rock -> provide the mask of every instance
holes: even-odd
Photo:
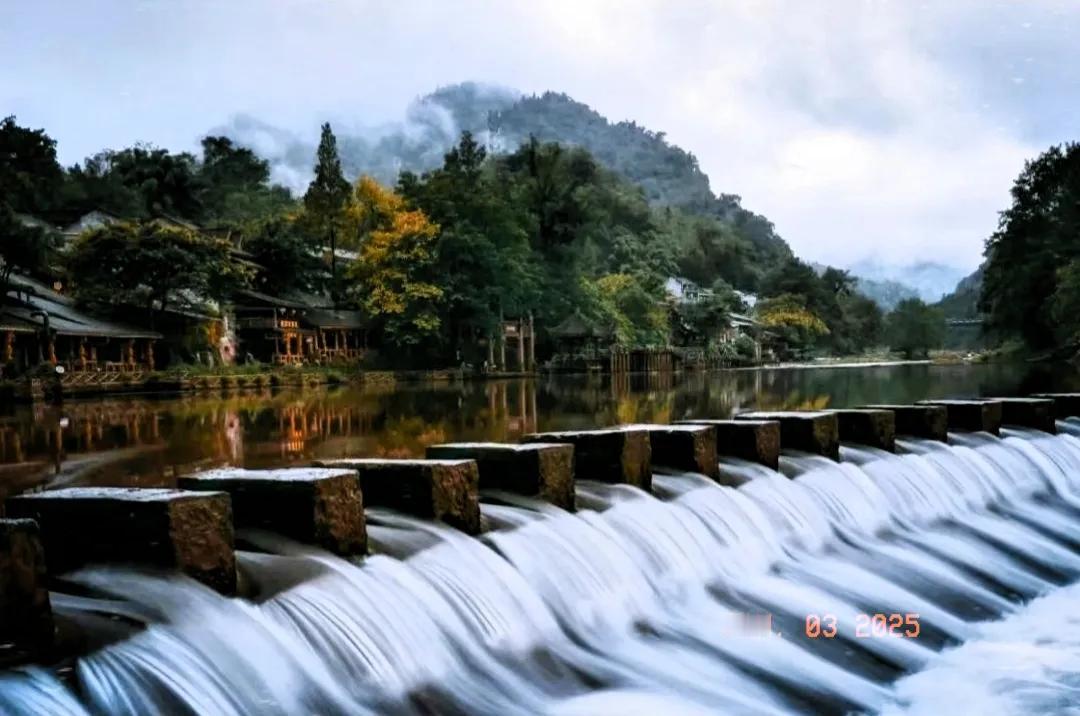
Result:
[[[949,429],[961,431],[984,431],[998,436],[1002,419],[1002,405],[1000,401],[988,400],[925,400],[918,401],[918,405],[940,405],[946,408]]]
[[[0,519],[0,642],[13,644],[28,657],[45,652],[53,643],[54,626],[46,580],[46,565],[38,525],[31,519]]]
[[[692,420],[676,421],[675,425],[686,424],[712,425],[716,434],[716,446],[718,455],[725,455],[760,463],[775,470],[778,466],[780,446],[780,422],[773,420],[725,420],[693,419]]]
[[[948,419],[947,409],[940,405],[868,405],[862,407],[867,409],[888,410],[894,412],[895,429],[897,434],[927,438],[947,443]]]
[[[316,467],[354,470],[358,474],[365,505],[389,507],[420,518],[439,520],[470,534],[478,534],[481,530],[479,503],[479,471],[475,460],[427,460],[419,459],[403,460],[381,459],[334,459],[315,462]]]
[[[40,528],[49,574],[61,574],[91,563],[125,563],[178,569],[224,594],[235,593],[236,572],[233,548],[233,529],[229,496],[224,493],[208,493],[166,489],[74,487],[12,497],[5,502],[8,516],[34,519]]]
[[[1002,424],[1033,428],[1056,435],[1055,408],[1055,400],[1047,398],[1032,398],[1018,397],[1000,398],[996,397],[992,399],[1001,403],[1002,419]]]
[[[527,443],[563,443],[574,445],[575,479],[588,479],[606,482],[630,484],[647,491],[651,489],[651,449],[648,432],[642,429],[620,427],[596,430],[553,432],[526,435],[522,440]]]
[[[178,487],[190,490],[227,492],[231,498],[234,524],[238,527],[268,529],[302,542],[316,544],[340,556],[366,553],[366,532],[360,483],[355,470],[339,469],[298,468],[269,470],[248,470],[236,468],[227,468],[207,471],[178,478]]]
[[[651,454],[651,464],[702,474],[715,479],[718,475],[718,461],[715,428],[703,425],[660,425],[651,424],[632,426],[647,431],[649,438]]]
[[[773,420],[780,423],[781,445],[782,449],[794,449],[828,457],[834,460],[839,460],[839,429],[837,416],[831,413],[816,411],[789,411],[769,412],[759,411],[740,414],[735,416],[735,420]]]
[[[517,494],[537,497],[564,509],[573,510],[575,506],[574,483],[574,446],[567,444],[532,443],[521,445],[498,443],[451,443],[429,446],[425,455],[430,459],[473,459],[478,465],[480,489],[501,490]]]
[[[889,451],[895,451],[895,416],[892,411],[879,409],[838,409],[828,411],[837,415],[838,421],[839,436],[842,441],[856,443]]]
[[[1080,417],[1080,393],[1040,393],[1032,395],[1035,398],[1052,399],[1054,402],[1054,414],[1057,419],[1064,419],[1070,417]]]

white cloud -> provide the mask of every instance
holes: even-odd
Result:
[[[133,4],[120,0],[96,6],[45,0],[19,7],[0,39],[16,60],[0,70],[0,105],[56,135],[65,160],[73,161],[98,148],[145,139],[180,148],[192,146],[199,133],[241,111],[308,136],[323,118],[369,126],[399,118],[410,100],[440,85],[471,79],[536,91],[563,90],[614,120],[635,119],[697,155],[715,190],[741,194],[745,205],[768,216],[801,256],[843,265],[869,256],[899,262],[931,258],[973,268],[1024,159],[1067,137],[1052,118],[1067,126],[1066,99],[1046,111],[1042,105],[1072,87],[1060,67],[1075,66],[1077,9],[1058,0],[1035,0],[1019,5],[968,0],[918,4],[896,0],[757,0],[472,0],[387,3],[364,0],[231,0]]]

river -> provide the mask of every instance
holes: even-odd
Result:
[[[606,376],[544,376],[538,378],[457,383],[378,385],[236,393],[231,395],[139,396],[68,402],[64,405],[7,406],[0,418],[0,490],[5,494],[40,485],[87,485],[171,486],[176,476],[203,466],[226,463],[255,468],[309,463],[316,458],[367,456],[421,457],[427,444],[463,440],[513,441],[529,432],[563,429],[584,429],[623,423],[659,422],[696,417],[724,417],[749,409],[816,409],[876,403],[903,403],[930,397],[1014,395],[1039,391],[1080,389],[1080,373],[1070,366],[1009,363],[970,365],[907,364],[878,366],[757,369],[701,373]]]

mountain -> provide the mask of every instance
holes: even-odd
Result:
[[[911,298],[915,298],[919,296],[918,292],[910,286],[891,280],[876,280],[856,277],[856,290],[874,301],[883,311],[891,311],[900,301]]]
[[[343,169],[351,179],[364,172],[393,185],[401,171],[421,172],[440,166],[444,154],[455,144],[463,131],[471,131],[491,152],[511,152],[534,136],[541,141],[580,146],[588,150],[602,165],[640,186],[653,205],[676,207],[695,214],[713,216],[734,225],[755,247],[755,256],[764,266],[792,255],[790,249],[766,218],[742,207],[740,197],[733,194],[714,194],[694,155],[666,141],[665,135],[626,121],[613,123],[590,107],[561,93],[550,92],[526,97],[511,89],[468,82],[439,89],[412,102],[403,121],[364,130],[335,125]],[[271,163],[273,179],[301,193],[309,183],[316,144],[315,138],[302,137],[249,116],[236,116],[228,125],[211,130],[255,151]]]
[[[961,280],[957,285],[954,290],[941,299],[938,305],[944,312],[947,318],[968,319],[978,317],[978,302],[981,291],[984,267],[980,266],[976,271]]]
[[[931,303],[936,302],[953,290],[966,275],[962,269],[934,262],[920,262],[904,266],[883,264],[872,259],[858,262],[849,266],[848,270],[857,277],[874,281],[892,281],[912,288],[922,300]]]

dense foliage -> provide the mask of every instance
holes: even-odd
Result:
[[[926,357],[930,350],[940,348],[945,340],[945,318],[940,309],[926,304],[920,298],[902,300],[887,317],[887,331],[890,346],[908,358]]]
[[[555,346],[550,330],[573,315],[624,346],[685,346],[703,348],[731,362],[744,362],[756,353],[752,341],[729,330],[731,313],[754,313],[781,354],[854,353],[883,338],[881,310],[857,291],[849,274],[832,268],[816,269],[794,258],[766,220],[740,208],[736,196],[713,197],[692,156],[634,125],[609,125],[593,117],[577,141],[565,144],[530,137],[508,153],[492,154],[468,131],[445,153],[440,164],[421,174],[405,171],[392,189],[365,175],[349,183],[332,129],[326,124],[314,160],[314,178],[301,201],[271,183],[268,163],[224,137],[206,137],[200,157],[142,145],[103,153],[67,170],[58,167],[51,138],[6,121],[0,133],[0,147],[12,146],[0,174],[15,203],[0,212],[4,268],[45,273],[62,264],[78,300],[99,305],[140,307],[150,324],[164,310],[193,308],[201,301],[227,302],[238,287],[282,296],[300,294],[367,314],[372,344],[385,346],[398,364],[481,363],[502,320],[532,316],[538,326],[541,355]],[[94,208],[110,213],[112,222],[89,231],[59,253],[14,217],[20,211],[62,226]],[[533,99],[572,126],[586,109],[559,95]],[[637,150],[637,165],[611,155],[605,162],[587,146],[614,138]],[[670,296],[665,284],[678,275],[704,289],[691,301]],[[625,176],[657,162],[669,165],[650,186],[643,175],[630,182]],[[499,115],[508,132],[514,115]]]
[[[1080,143],[1053,147],[1026,165],[1011,190],[1012,204],[1001,214],[999,229],[987,240],[980,307],[985,311],[989,327],[1002,333],[1021,336],[1031,347],[1044,348],[1065,343],[1075,343],[1080,336],[1080,315],[1075,297],[1080,293],[1080,169]]]

